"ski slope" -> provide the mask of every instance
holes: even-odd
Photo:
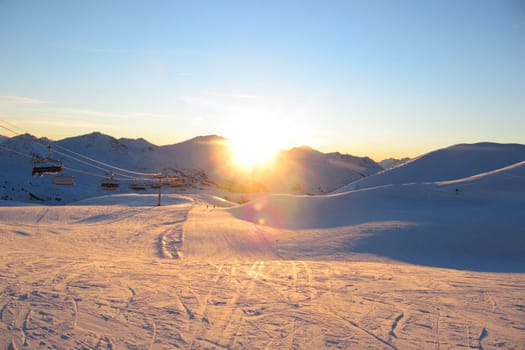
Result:
[[[359,235],[406,224],[382,220],[364,223],[348,222],[343,226],[318,227],[307,229],[279,228],[256,224],[233,216],[232,204],[207,193],[167,196],[165,206],[155,207],[152,195],[119,195],[99,197],[65,206],[0,206],[0,347],[12,349],[32,348],[161,349],[328,349],[521,348],[525,347],[523,291],[525,287],[524,273],[482,272],[422,266],[396,261],[371,251],[340,250],[344,237]],[[439,201],[448,201],[445,192]],[[441,184],[446,188],[458,184]]]

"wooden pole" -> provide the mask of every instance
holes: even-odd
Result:
[[[161,194],[162,180],[159,176],[158,183],[158,199],[157,206],[161,206]]]

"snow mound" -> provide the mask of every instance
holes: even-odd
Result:
[[[337,193],[360,189],[392,184],[399,184],[442,181],[459,179],[502,168],[516,163],[525,160],[525,146],[517,144],[476,143],[478,144],[461,144],[429,153],[392,169],[381,172],[347,185],[337,190]]]

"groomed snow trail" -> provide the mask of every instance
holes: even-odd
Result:
[[[44,348],[111,349],[135,348],[141,349],[346,349],[525,348],[524,274],[483,273],[451,270],[375,261],[359,261],[359,257],[313,258],[316,241],[299,239],[303,233],[273,229],[238,220],[220,208],[201,201],[161,207],[122,206],[0,207],[0,349]]]

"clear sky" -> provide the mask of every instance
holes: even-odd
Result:
[[[420,1],[365,0],[273,1],[28,1],[0,0],[0,118],[35,134],[56,139],[97,131],[120,137],[143,137],[158,145],[175,143],[198,135],[219,134],[228,137],[238,133],[280,138],[283,146],[309,145],[322,151],[339,151],[356,155],[368,155],[377,160],[391,156],[412,156],[457,143],[484,141],[525,143],[525,4],[524,0]]]

